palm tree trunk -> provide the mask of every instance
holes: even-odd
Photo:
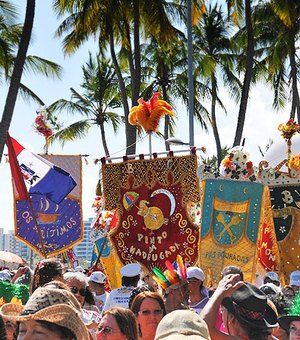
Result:
[[[217,155],[218,167],[221,163],[222,159],[222,151],[220,139],[216,121],[216,111],[215,113],[216,106],[217,92],[216,85],[216,81],[214,77],[212,77],[212,94],[211,113],[211,125],[212,123],[213,132],[216,144]]]
[[[110,156],[106,140],[105,131],[104,125],[102,121],[99,125],[100,129],[102,143],[106,157],[109,157]]]
[[[295,45],[295,36],[294,32],[290,32],[290,39],[289,37],[290,43],[289,41],[290,49],[289,57],[290,61],[290,68],[291,66],[290,76],[292,80],[292,103],[290,115],[290,118],[295,118],[297,112],[297,121],[300,122],[300,109],[299,94],[297,86],[297,67],[295,58],[296,54]]]
[[[165,115],[164,128],[164,133],[165,145],[166,151],[169,151],[170,149],[170,144],[165,141],[169,138],[169,133],[170,117],[169,115]],[[169,102],[169,100],[166,87],[163,83],[162,86],[163,100]]]
[[[122,102],[124,110],[125,122],[126,144],[126,154],[135,154],[136,136],[136,127],[130,125],[128,121],[129,109],[127,98],[126,86],[124,81],[120,67],[117,59],[114,47],[113,31],[110,34],[110,49],[112,60],[118,79],[119,86],[121,94]]]
[[[252,72],[254,56],[254,39],[252,23],[251,18],[251,0],[245,0],[245,17],[247,32],[247,60],[245,73],[243,85],[242,90],[241,100],[236,131],[233,146],[240,145],[242,137],[246,114],[248,99],[250,90],[250,86],[252,77]]]
[[[27,0],[25,19],[22,34],[20,41],[19,47],[14,65],[9,88],[7,95],[2,117],[0,125],[0,163],[2,158],[6,137],[6,133],[9,129],[13,114],[16,102],[19,89],[25,61],[31,37],[35,11],[35,0]]]

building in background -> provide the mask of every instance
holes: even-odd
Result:
[[[86,259],[84,260],[90,261],[92,257],[93,248],[93,244],[90,240],[90,236],[91,226],[92,223],[94,218],[89,218],[88,220],[84,221],[84,237],[81,243],[80,243],[74,247],[74,251],[79,260],[82,259]]]
[[[0,228],[0,251],[4,251],[3,250],[12,252],[20,256],[25,260],[29,262],[31,254],[31,250],[25,243],[21,242],[15,238],[14,231],[10,230],[6,233],[4,233],[4,228]],[[90,235],[91,225],[93,221],[93,218],[89,218],[88,220],[84,221],[84,237],[82,241],[78,245],[74,247],[74,251],[79,260],[82,259],[89,261],[91,261],[93,248],[93,244],[90,240]]]

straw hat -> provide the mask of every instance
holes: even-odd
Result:
[[[10,303],[3,305],[0,309],[0,314],[8,320],[16,322],[16,321],[20,321],[20,322],[28,320],[45,321],[64,327],[72,331],[76,336],[76,340],[84,340],[89,339],[89,334],[87,329],[80,317],[81,311],[80,305],[72,293],[64,289],[54,288],[48,285],[49,286],[37,288],[29,299],[25,306]]]

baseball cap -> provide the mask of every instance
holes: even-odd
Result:
[[[295,270],[297,271],[293,271],[290,275],[290,284],[288,285],[293,286],[298,286],[299,288],[300,284],[300,270]]]
[[[89,278],[89,282],[90,281],[101,284],[105,283],[106,277],[106,276],[103,272],[99,271],[95,271],[93,272],[92,272]]]
[[[191,310],[176,310],[169,313],[162,319],[158,325],[155,336],[154,340],[184,340],[188,338],[190,340],[210,340],[209,332],[207,325],[203,319],[195,312]]]
[[[195,278],[203,282],[205,278],[203,270],[198,267],[188,267],[187,270],[187,279]]]
[[[272,279],[270,280],[275,281],[280,282],[278,274],[275,272],[267,272],[264,277],[263,280],[265,280],[267,278]]]
[[[122,267],[120,270],[121,275],[127,277],[133,277],[139,275],[141,271],[141,266],[137,263],[131,263]]]

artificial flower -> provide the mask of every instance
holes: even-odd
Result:
[[[278,130],[281,131],[281,136],[287,141],[289,141],[295,134],[300,132],[300,128],[299,124],[296,123],[293,118],[290,118],[286,124],[281,124],[278,126]]]
[[[142,127],[147,133],[156,132],[160,121],[160,118],[164,115],[168,115],[175,116],[175,115],[170,104],[163,100],[158,99],[161,93],[157,92],[147,102],[140,98],[138,101],[139,105],[133,107],[130,111],[129,115],[128,120],[131,125],[137,125]]]

